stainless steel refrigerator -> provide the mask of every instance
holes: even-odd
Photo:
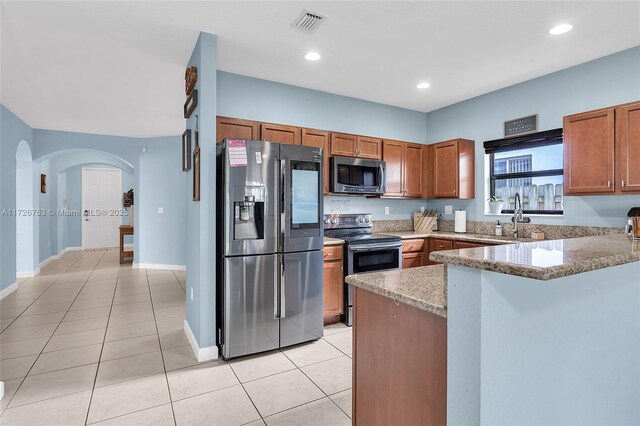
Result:
[[[259,141],[226,139],[217,146],[217,274],[216,281],[217,309],[217,343],[223,358],[230,358],[279,348],[317,339],[323,336],[323,236],[322,149],[318,148]]]

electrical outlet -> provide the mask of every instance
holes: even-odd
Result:
[[[158,214],[163,214],[164,212],[164,211],[163,207],[158,207],[157,210]]]
[[[447,214],[453,214],[453,209],[452,205],[445,205],[445,209],[444,213]]]
[[[193,301],[194,299],[193,288],[190,288],[190,300]]]
[[[424,213],[425,209],[426,208],[422,206],[421,208],[420,206],[420,213]]]
[[[389,215],[390,214],[390,210],[389,206],[385,206],[385,215]]]

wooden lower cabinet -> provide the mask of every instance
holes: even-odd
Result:
[[[421,238],[417,239],[407,239],[402,241],[402,268],[404,269],[414,267],[425,266],[425,248],[426,246],[425,239]]]
[[[454,241],[453,248],[456,249],[476,248],[485,246],[488,244],[477,243],[462,241]]]
[[[427,265],[433,265],[440,264],[440,262],[434,262],[428,259],[431,252],[435,251],[452,250],[453,248],[453,241],[444,239],[428,238],[428,245],[426,257],[427,259]]]
[[[447,354],[447,324],[446,319],[404,304],[397,304],[391,299],[355,287],[353,342],[353,421],[355,425],[446,425]]]
[[[344,283],[343,260],[343,247],[340,245],[326,246],[323,251],[324,265],[323,263],[324,275],[324,324],[330,324],[340,322],[340,317],[344,312]]]
[[[403,253],[402,265],[402,269],[405,269],[415,267],[425,266],[424,261],[424,253]]]

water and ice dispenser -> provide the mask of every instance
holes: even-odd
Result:
[[[256,196],[255,192],[264,193],[264,187],[261,188],[246,188],[245,193],[249,192],[254,195],[245,195],[243,201],[234,201],[234,239],[239,240],[264,239],[264,209],[265,205],[263,196]]]

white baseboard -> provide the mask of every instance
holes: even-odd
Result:
[[[40,272],[40,267],[39,267],[34,271],[28,271],[16,272],[16,277],[19,278],[28,278],[33,277],[39,274]]]
[[[83,248],[78,246],[74,247],[68,247],[62,250],[59,256],[61,256],[70,251],[76,251],[83,250]]]
[[[40,262],[38,270],[39,273],[40,268],[44,267],[45,266],[52,261],[60,259],[61,256],[70,251],[74,251],[83,250],[83,248],[81,247],[68,247],[64,249],[63,249],[60,254],[54,255],[52,255],[48,258],[41,262]]]
[[[198,361],[198,362],[202,362],[212,360],[218,358],[218,347],[214,345],[209,347],[200,348],[194,335],[189,325],[187,320],[185,318],[184,323],[184,330],[194,353]]]
[[[166,270],[170,270],[185,271],[187,266],[183,265],[179,265],[159,264],[141,263],[133,262],[133,268],[140,269],[145,269]]]
[[[0,291],[0,300],[7,296],[18,288],[18,284],[19,283],[15,282],[14,283],[10,285],[4,289]]]

